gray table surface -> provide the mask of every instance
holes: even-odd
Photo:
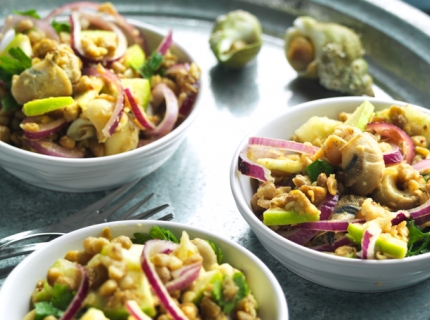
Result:
[[[182,145],[169,161],[154,173],[144,178],[139,184],[149,186],[141,198],[153,191],[155,195],[146,208],[168,202],[169,207],[157,216],[170,212],[174,213],[175,221],[211,230],[237,242],[256,254],[273,272],[282,286],[288,304],[290,319],[430,319],[429,281],[404,289],[391,292],[370,294],[344,292],[326,288],[303,279],[286,269],[263,248],[236,208],[229,185],[229,169],[235,149],[246,133],[256,125],[280,111],[305,101],[339,95],[321,88],[316,82],[298,79],[284,57],[282,35],[298,14],[310,14],[322,19],[335,21],[352,26],[362,35],[371,71],[375,78],[376,97],[390,97],[430,107],[430,94],[428,88],[430,81],[430,20],[424,14],[397,0],[381,1],[292,1],[284,0],[256,1],[211,1],[195,0],[133,1],[114,2],[125,15],[157,26],[165,30],[173,28],[174,40],[183,44],[195,56],[203,71],[203,109]],[[0,237],[16,232],[53,223],[101,198],[106,192],[74,194],[43,190],[24,183],[0,168]],[[265,33],[263,47],[256,61],[242,71],[232,71],[219,66],[209,49],[208,40],[214,19],[218,15],[237,8],[251,11],[261,19]],[[34,8],[47,11],[61,2],[48,0],[43,2],[0,0],[0,18],[4,19],[12,9],[23,10]],[[19,262],[23,256],[1,263],[0,268]]]

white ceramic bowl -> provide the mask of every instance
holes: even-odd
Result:
[[[254,214],[250,206],[251,198],[254,192],[251,186],[250,179],[238,172],[238,155],[245,147],[250,136],[256,136],[286,139],[290,139],[295,130],[312,116],[326,116],[337,120],[337,114],[341,111],[351,112],[364,101],[365,97],[341,97],[312,101],[295,106],[276,116],[249,133],[239,145],[233,157],[230,170],[230,180],[231,188],[237,207],[242,215],[265,248],[288,269],[302,277],[320,285],[341,290],[357,292],[373,292],[394,290],[416,284],[430,277],[430,253],[401,260],[392,260],[378,261],[351,259],[329,255],[306,248],[290,241],[277,234],[264,225]],[[395,104],[402,106],[404,102],[374,99],[367,99],[378,109],[383,109]],[[429,110],[421,108],[425,112],[429,113]]]
[[[110,189],[147,175],[153,172],[166,162],[178,148],[185,137],[190,126],[194,121],[201,106],[200,100],[202,95],[200,90],[197,96],[193,109],[187,118],[180,125],[167,135],[156,141],[140,148],[120,154],[98,158],[72,159],[53,157],[35,153],[20,149],[0,141],[0,165],[7,171],[23,181],[42,188],[58,191],[71,192],[86,192]],[[155,50],[165,35],[155,27],[136,21],[129,21],[141,30],[147,42],[149,52]],[[172,51],[178,56],[180,62],[188,62],[195,61],[187,50],[175,42],[172,47]]]
[[[182,224],[172,222],[150,221],[131,221],[105,223],[80,229],[53,240],[45,247],[34,252],[22,261],[12,272],[5,281],[0,292],[0,319],[22,319],[29,310],[30,297],[38,280],[46,277],[46,273],[49,268],[58,258],[62,258],[67,251],[81,249],[84,238],[91,236],[99,236],[102,229],[108,226],[111,227],[113,236],[124,235],[132,237],[134,232],[144,232],[148,233],[152,226],[156,225],[170,230],[179,238],[183,229],[187,232],[191,238],[198,237],[212,241],[220,247],[224,254],[224,261],[243,271],[251,289],[260,306],[259,315],[261,319],[280,320],[288,320],[288,314],[287,303],[283,292],[277,280],[270,270],[253,254],[241,246],[229,240],[224,239],[210,232]]]

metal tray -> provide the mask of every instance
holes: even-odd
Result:
[[[169,210],[175,214],[175,221],[207,228],[239,243],[253,252],[268,265],[280,282],[287,300],[291,319],[411,319],[428,319],[430,315],[428,297],[429,281],[404,289],[387,293],[358,294],[338,291],[319,286],[297,276],[285,268],[264,249],[236,209],[230,190],[228,173],[232,155],[244,135],[262,120],[280,111],[305,101],[339,95],[338,93],[326,90],[314,81],[299,79],[286,61],[283,50],[283,34],[297,15],[311,15],[321,20],[337,22],[349,26],[361,35],[375,85],[374,90],[377,97],[390,97],[430,108],[430,18],[425,14],[398,0],[370,0],[366,1],[334,0],[301,1],[297,0],[150,0],[140,1],[122,0],[114,3],[120,12],[130,18],[147,22],[165,30],[172,29],[175,41],[181,42],[196,58],[203,70],[203,109],[186,140],[172,158],[161,168],[140,182],[157,194],[147,206],[154,206],[166,202],[170,204]],[[54,222],[102,197],[106,193],[69,194],[39,189],[23,183],[0,168],[0,238],[10,233],[37,227]],[[253,12],[260,20],[264,29],[264,44],[256,62],[241,71],[231,71],[217,65],[208,43],[213,21],[219,15],[238,8]],[[1,21],[13,10],[37,9],[42,15],[65,1],[46,0],[42,2],[2,0],[0,14]],[[0,264],[0,270],[21,258]]]

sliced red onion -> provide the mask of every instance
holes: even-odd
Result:
[[[430,199],[426,201],[426,202],[419,206],[415,208],[411,209],[408,210],[409,213],[411,218],[415,220],[416,225],[420,225],[430,220]]]
[[[125,302],[125,306],[128,312],[137,320],[152,320],[152,318],[145,314],[141,309],[136,301],[132,300],[128,300]]]
[[[63,127],[67,124],[66,123],[65,119],[61,118],[62,119],[57,119],[46,124],[39,123],[37,121],[37,117],[26,117],[22,122],[23,124],[28,123],[35,122],[33,123],[38,123],[39,128],[39,130],[34,132],[35,131],[31,131],[25,130],[25,126],[23,126],[23,131],[25,136],[29,139],[40,139],[45,138],[57,132]]]
[[[90,284],[88,275],[83,266],[76,264],[76,266],[79,270],[81,274],[81,281],[78,289],[73,299],[66,310],[61,317],[60,320],[73,320],[75,316],[81,308],[83,302],[87,295],[89,291]]]
[[[190,64],[188,63],[178,63],[166,69],[164,75],[173,75],[178,73],[186,75],[189,72],[190,68]]]
[[[345,236],[342,237],[336,240],[332,243],[328,243],[321,245],[309,247],[311,249],[322,252],[333,252],[338,248],[345,245],[349,245],[352,244],[352,241],[350,240]]]
[[[122,115],[124,108],[124,90],[122,86],[121,82],[117,75],[104,68],[99,69],[98,67],[85,68],[82,73],[86,75],[93,76],[102,77],[106,80],[110,82],[115,86],[117,91],[116,96],[117,100],[115,104],[114,109],[110,118],[102,130],[102,132],[106,137],[110,137],[113,133],[117,127]]]
[[[141,267],[154,291],[161,303],[168,313],[172,316],[174,320],[188,320],[188,318],[173,300],[170,296],[166,288],[161,281],[156,271],[154,266],[151,261],[152,256],[157,253],[165,253],[167,254],[172,252],[178,248],[178,244],[169,241],[159,240],[148,240],[145,244],[141,257]]]
[[[169,30],[169,31],[165,38],[163,38],[157,49],[157,53],[158,52],[164,56],[168,50],[169,50],[173,43],[172,32],[172,30]]]
[[[410,213],[407,211],[400,211],[396,212],[396,217],[391,220],[391,224],[393,225],[397,225],[402,222],[408,220],[410,216]]]
[[[350,221],[346,220],[329,220],[310,222],[301,223],[296,225],[297,228],[307,229],[319,231],[331,231],[338,232],[336,231],[342,232],[347,231],[347,230],[349,223],[363,223],[366,221],[363,219],[355,219]]]
[[[172,272],[172,275],[174,279],[166,283],[165,286],[168,292],[172,292],[176,290],[182,290],[190,286],[199,276],[202,265],[201,261],[188,265],[186,265],[179,269]]]
[[[129,39],[130,45],[136,43],[146,52],[144,45],[146,45],[142,35],[139,30],[129,23],[127,21],[124,16],[115,11],[116,12],[107,12],[103,11],[103,13],[107,14],[113,17],[118,26],[125,32]],[[44,18],[45,21],[48,21],[57,16],[67,11],[79,11],[84,9],[88,9],[100,12],[100,3],[92,2],[81,1],[79,2],[69,3],[59,7],[52,11],[49,15]]]
[[[267,146],[275,148],[298,152],[312,155],[316,153],[320,148],[313,146],[300,143],[293,141],[278,139],[259,137],[250,137],[248,143],[248,144],[253,145],[258,145]]]
[[[60,38],[54,28],[47,22],[41,19],[37,19],[29,16],[21,15],[13,15],[8,17],[2,27],[0,31],[1,34],[5,35],[7,31],[13,29],[21,22],[25,20],[31,20],[37,30],[43,31],[45,33],[46,37],[56,41],[56,42],[60,42]]]
[[[13,29],[9,29],[4,35],[3,33],[3,37],[0,42],[0,53],[2,53],[16,36],[15,30]]]
[[[129,88],[125,88],[124,91],[126,97],[128,101],[131,108],[131,110],[134,115],[136,119],[143,128],[152,130],[155,129],[155,125],[148,119],[145,112],[141,106],[137,103],[132,94]]]
[[[361,244],[362,249],[361,256],[362,259],[374,259],[375,255],[375,245],[378,238],[381,232],[380,228],[372,225],[367,228],[364,232]]]
[[[39,153],[46,155],[58,157],[69,158],[83,158],[86,152],[82,149],[71,149],[65,148],[57,144],[50,140],[45,138],[46,139],[32,140],[26,140],[26,143],[32,148]]]
[[[415,154],[415,149],[414,144],[411,138],[408,134],[398,127],[392,124],[384,122],[373,122],[367,124],[366,129],[374,130],[377,133],[384,137],[389,139],[396,143],[402,150],[404,159],[407,163],[411,164]]]
[[[242,174],[250,177],[264,182],[268,181],[270,182],[274,182],[274,178],[271,175],[271,171],[268,169],[250,160],[247,156],[245,151],[243,151],[239,154],[238,163],[238,169]]]
[[[99,62],[104,64],[115,61],[123,57],[126,52],[127,48],[127,40],[122,31],[116,26],[114,24],[104,20],[102,16],[74,11],[70,16],[70,21],[72,29],[71,34],[71,45],[76,54],[85,61],[95,63]],[[118,40],[118,44],[114,54],[112,57],[103,57],[98,59],[91,57],[86,56],[85,52],[82,47],[81,38],[81,24],[80,19],[81,17],[89,21],[93,25],[97,27],[102,30],[113,31],[116,35]]]
[[[426,159],[419,161],[413,164],[412,165],[413,168],[418,171],[421,172],[425,171],[430,169],[430,159]]]
[[[163,83],[158,83],[153,89],[153,91],[160,90],[162,91],[166,104],[166,109],[165,114],[161,122],[154,129],[146,130],[145,133],[150,136],[162,136],[168,133],[173,129],[178,117],[179,111],[178,102],[176,96],[172,90],[168,86]]]
[[[292,231],[285,234],[280,234],[287,239],[298,244],[303,245],[312,239],[317,233],[316,229],[297,228]],[[324,223],[328,219],[329,219],[333,212],[338,202],[339,198],[338,194],[334,195],[328,194],[324,200],[319,206],[320,214],[320,222]]]
[[[397,145],[393,145],[391,150],[388,151],[383,153],[383,158],[385,165],[389,165],[398,163],[402,161],[404,159],[400,149]]]

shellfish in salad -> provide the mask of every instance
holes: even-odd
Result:
[[[368,63],[363,59],[364,51],[360,38],[353,30],[342,25],[331,23],[320,22],[309,16],[301,16],[294,21],[292,27],[288,28],[285,34],[285,53],[288,61],[301,77],[312,78],[319,79],[320,84],[328,89],[338,91],[347,94],[360,96],[363,95],[374,96],[372,88],[373,79],[368,72]]]
[[[0,31],[0,96],[1,100],[0,117],[0,140],[22,149],[51,156],[75,158],[108,156],[133,150],[156,140],[174,130],[191,112],[199,90],[200,68],[195,62],[181,61],[173,48],[173,35],[171,30],[151,53],[143,32],[125,19],[111,3],[76,2],[60,6],[42,19],[34,10],[17,13],[8,17]]]
[[[364,101],[353,113],[340,112],[337,119],[314,116],[300,126],[288,140],[259,137],[250,137],[247,145],[239,156],[239,171],[256,182],[255,191],[250,204],[255,215],[270,229],[289,240],[317,251],[344,257],[364,259],[400,259],[429,252],[430,246],[430,141],[429,114],[412,105],[399,106],[395,105],[377,112],[369,101]]]

